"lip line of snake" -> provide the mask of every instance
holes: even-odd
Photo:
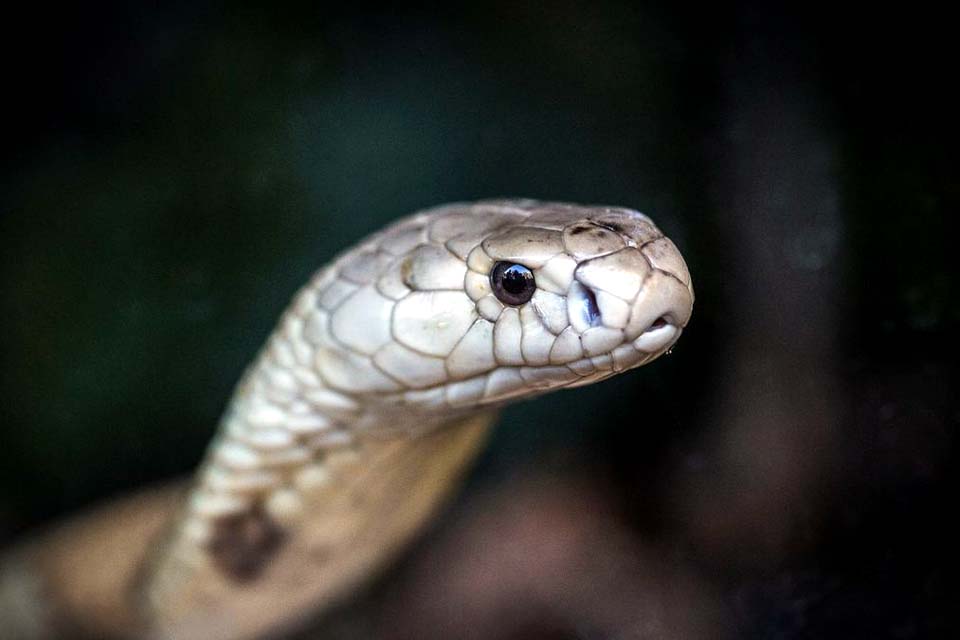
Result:
[[[514,367],[520,370],[522,375],[524,370],[541,369],[552,367],[566,367],[577,377],[568,382],[559,384],[558,388],[571,386],[598,373],[605,371],[611,374],[623,372],[625,368],[613,367],[609,369],[602,369],[597,366],[597,360],[604,356],[587,356],[576,361],[560,364],[534,365],[522,365]],[[638,348],[634,344],[639,338],[669,329],[676,333],[675,337],[679,337],[681,330],[673,323],[668,321],[662,325],[645,329],[638,337],[631,341],[626,341],[623,346],[630,345],[639,353],[642,358],[654,354]],[[416,391],[425,392],[446,387],[451,382],[441,382],[436,384],[422,387],[416,387]],[[475,380],[488,377],[488,372],[456,380],[455,383],[468,383]],[[576,369],[585,367],[591,365],[595,366],[597,371],[589,373],[581,373]],[[398,394],[382,396],[385,401],[390,401],[395,398],[400,399]],[[380,370],[388,377],[393,377],[390,373]],[[675,277],[670,274],[665,274],[671,277]]]
[[[522,370],[562,366],[570,369],[576,378],[561,384],[557,388],[581,385],[585,382],[599,381],[613,374],[620,373],[632,367],[612,367],[607,369],[608,375],[600,377],[597,375],[603,370],[596,365],[599,355],[585,357],[575,361],[566,363],[530,364],[517,365]],[[680,336],[682,329],[674,319],[661,317],[665,325],[646,327],[638,336],[626,339],[624,345],[631,343],[640,354],[642,364],[644,357],[653,356],[654,352],[644,350],[636,345],[640,338],[668,329],[672,331],[674,341]],[[458,379],[448,373],[448,380],[431,385],[415,387],[417,391],[426,392],[448,386],[451,379],[456,383],[465,383],[488,376],[489,372]],[[682,285],[688,286],[673,273],[657,269],[650,264],[651,272],[655,271],[676,281]],[[382,369],[374,361],[373,366],[379,369],[383,375],[396,380],[399,384],[403,384],[401,380],[397,380],[391,373]],[[596,367],[596,372],[582,373],[577,370],[589,365]],[[646,246],[661,239],[663,235],[636,247],[641,250]],[[462,287],[448,289],[433,289],[433,291],[461,291]],[[443,246],[451,255],[459,260],[460,258],[444,244]],[[597,224],[599,226],[620,233],[615,227]],[[395,396],[389,394],[383,397],[385,401],[392,401]],[[641,284],[641,289],[646,280],[652,274],[648,274]],[[490,231],[495,231],[500,228],[495,228]]]

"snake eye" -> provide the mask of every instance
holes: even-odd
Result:
[[[515,263],[501,261],[495,264],[490,275],[491,286],[496,297],[505,304],[513,306],[519,306],[530,300],[536,289],[536,284],[532,271],[525,266]]]

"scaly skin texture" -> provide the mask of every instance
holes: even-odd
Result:
[[[44,589],[62,602],[51,617],[82,619],[92,632],[176,638],[247,638],[277,631],[329,605],[395,555],[437,507],[478,450],[499,405],[554,389],[589,384],[650,361],[671,348],[689,319],[693,298],[691,279],[680,253],[646,216],[626,209],[524,201],[490,201],[448,205],[414,214],[373,235],[317,273],[295,297],[266,346],[241,380],[200,471],[162,536],[154,523],[125,541],[108,589],[93,589],[83,582],[93,569],[68,570],[71,544],[108,538],[109,509],[89,527],[55,539],[61,563],[44,562],[43,543],[26,556],[42,568]],[[523,265],[532,270],[537,287],[529,301],[512,307],[499,301],[489,275],[499,260]],[[98,593],[96,611],[86,612],[81,594]],[[154,506],[149,521],[166,520],[171,510]]]

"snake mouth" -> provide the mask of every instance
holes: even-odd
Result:
[[[678,337],[679,331],[677,324],[673,322],[665,315],[661,315],[654,320],[649,327],[640,334],[632,343],[634,347],[640,351],[651,353],[659,351],[668,347]]]

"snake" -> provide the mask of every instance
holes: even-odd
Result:
[[[628,208],[513,199],[446,204],[406,216],[363,240],[317,271],[296,295],[237,386],[199,468],[192,478],[120,498],[15,547],[0,561],[0,637],[46,638],[73,635],[125,638],[258,638],[292,629],[343,599],[395,559],[451,494],[482,447],[503,405],[556,390],[592,384],[650,362],[670,350],[688,323],[695,298],[690,273],[678,248],[646,215]]]

